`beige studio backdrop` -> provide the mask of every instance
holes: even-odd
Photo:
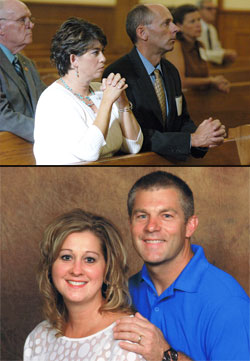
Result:
[[[38,260],[38,244],[45,226],[56,216],[75,207],[81,207],[85,209],[110,218],[120,229],[129,253],[130,274],[134,273],[140,269],[141,262],[134,252],[131,243],[126,206],[127,193],[135,181],[141,176],[152,171],[160,169],[169,171],[183,178],[190,186],[194,193],[196,210],[200,223],[192,242],[203,246],[210,262],[233,275],[249,294],[249,203],[250,169],[241,167],[237,168],[226,167],[222,168],[188,167],[67,167],[9,167],[0,169],[1,191],[1,256],[2,270],[1,274],[2,290],[1,312],[2,322],[2,349],[1,360],[22,360],[23,343],[27,335],[39,321],[43,319],[40,310],[40,300],[35,279],[35,273]]]

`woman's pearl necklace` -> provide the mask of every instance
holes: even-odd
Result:
[[[74,92],[72,88],[69,87],[63,79],[64,78],[60,78],[61,81],[65,87],[67,89],[80,99],[83,103],[90,107],[94,105],[94,104],[90,98],[91,97],[87,96],[83,97],[81,94],[77,93]],[[92,96],[93,94],[94,96],[94,93],[92,89],[90,87],[89,90]],[[87,103],[83,100],[86,99],[91,103]]]

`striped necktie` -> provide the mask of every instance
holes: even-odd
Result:
[[[210,29],[208,27],[207,32],[207,36],[209,48],[211,51],[212,47],[212,42]]]
[[[157,97],[161,108],[162,114],[163,124],[165,127],[166,113],[166,100],[165,93],[163,87],[162,81],[159,69],[155,69],[154,72],[155,77],[155,81],[154,86]]]
[[[14,57],[13,64],[18,75],[24,80],[25,80],[23,71],[22,67],[20,63],[17,55],[14,55]]]

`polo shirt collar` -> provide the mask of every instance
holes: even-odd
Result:
[[[206,258],[202,247],[197,245],[191,245],[191,248],[194,254],[194,255],[190,261],[181,273],[174,283],[174,288],[180,290],[187,292],[197,292],[202,278],[209,265],[209,264]]]
[[[174,293],[174,290],[178,290],[186,292],[193,293],[197,292],[202,278],[205,272],[209,265],[209,264],[206,258],[202,247],[197,245],[191,245],[192,250],[194,255],[187,265],[175,281],[160,295],[160,298],[168,297]],[[144,263],[141,273],[141,282],[144,281],[149,285],[153,292],[157,292],[148,272],[146,265]]]

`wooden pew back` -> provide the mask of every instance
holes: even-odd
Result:
[[[237,148],[241,164],[242,165],[250,165],[250,124],[246,124],[248,125],[241,126],[234,128],[230,128],[228,133],[229,137],[228,141],[235,140],[236,140]]]
[[[242,125],[250,123],[250,82],[241,82],[237,83],[233,83],[229,94],[222,93],[214,89],[210,89],[205,91],[189,90],[183,91],[187,102],[189,112],[193,120],[197,126],[205,119],[211,117],[220,119],[223,124],[228,128],[233,128]]]

